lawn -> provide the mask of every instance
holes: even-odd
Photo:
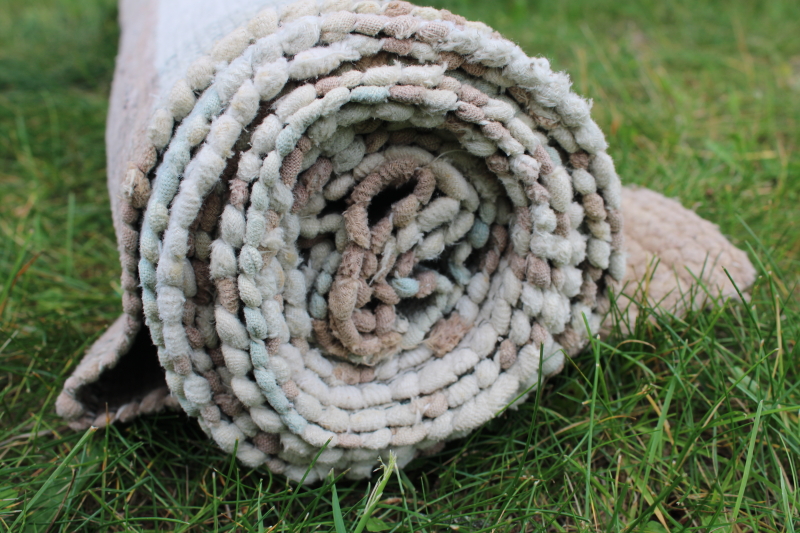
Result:
[[[800,532],[800,309],[797,287],[800,275],[800,5],[796,0],[705,2],[699,1],[571,0],[546,2],[522,0],[435,0],[432,4],[487,23],[521,45],[530,54],[548,56],[554,68],[570,72],[577,92],[594,99],[593,116],[606,133],[623,182],[647,186],[690,205],[749,253],[760,274],[748,305],[730,302],[682,319],[654,313],[655,320],[638,323],[632,336],[597,340],[517,411],[511,410],[438,454],[413,461],[403,472],[390,478],[368,525],[369,531],[599,531],[667,531]],[[112,0],[5,0],[0,3],[0,528],[15,531],[335,531],[339,515],[346,531],[356,531],[371,485],[332,478],[312,487],[299,487],[265,471],[242,468],[205,439],[196,423],[179,414],[166,414],[84,434],[70,431],[54,412],[54,398],[86,348],[119,313],[121,293],[116,247],[105,186],[104,123],[118,33]]]

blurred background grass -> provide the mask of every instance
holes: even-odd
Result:
[[[733,304],[678,320],[660,315],[656,324],[640,324],[631,340],[596,344],[542,388],[537,398],[435,456],[416,461],[388,486],[372,527],[396,531],[784,531],[800,531],[800,419],[797,282],[800,263],[800,160],[796,154],[800,137],[800,4],[794,0],[709,2],[473,0],[436,0],[431,4],[489,24],[532,54],[548,57],[554,69],[569,71],[577,92],[594,99],[593,116],[606,133],[622,179],[674,196],[715,223],[738,245],[749,250],[761,273],[749,307]],[[105,188],[103,129],[118,33],[115,3],[110,0],[2,0],[0,14],[0,529],[65,531],[194,530],[255,531],[333,530],[330,482],[311,488],[293,488],[283,478],[239,468],[204,439],[196,424],[174,413],[91,434],[82,442],[53,413],[54,398],[86,347],[119,312],[118,261]],[[355,521],[368,489],[365,483],[336,481],[346,525]]]

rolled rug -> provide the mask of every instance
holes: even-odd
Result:
[[[490,28],[446,11],[400,2],[329,0],[319,2],[122,0],[122,35],[107,130],[109,188],[123,271],[123,314],[92,348],[66,383],[56,410],[76,428],[103,424],[178,405],[223,449],[251,468],[263,465],[294,480],[314,481],[334,468],[356,478],[370,476],[378,460],[392,449],[402,467],[418,453],[439,450],[445,441],[465,436],[513,402],[522,402],[541,380],[562,370],[565,357],[579,352],[602,328],[612,291],[630,322],[642,301],[676,314],[705,305],[708,297],[736,294],[724,267],[742,290],[753,282],[755,273],[745,254],[731,245],[712,224],[653,191],[623,189],[599,127],[590,118],[590,102],[571,92],[568,75],[551,71],[547,59],[530,57]],[[710,293],[691,290],[702,279]]]

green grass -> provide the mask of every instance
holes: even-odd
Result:
[[[715,223],[758,264],[760,275],[749,306],[730,303],[680,320],[660,315],[654,323],[638,323],[633,336],[595,343],[518,410],[508,412],[435,456],[416,460],[388,482],[367,528],[400,531],[665,531],[800,532],[800,353],[800,309],[796,287],[800,277],[800,31],[800,4],[794,0],[707,2],[436,0],[435,5],[486,22],[571,75],[577,91],[594,99],[594,117],[605,131],[624,182],[645,185],[681,200]],[[204,439],[196,424],[175,413],[81,435],[67,429],[53,412],[54,399],[82,353],[120,308],[119,269],[105,188],[103,128],[117,36],[113,0],[5,0],[0,3],[0,528],[15,531],[355,531],[373,486],[336,478],[311,488],[293,486],[281,477],[241,468]]]

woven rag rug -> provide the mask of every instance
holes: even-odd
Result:
[[[247,464],[300,480],[321,448],[325,448],[304,480],[311,483],[334,468],[353,477],[369,477],[379,459],[392,449],[401,465],[475,429],[556,372],[602,330],[613,292],[630,324],[642,301],[676,314],[707,305],[707,298],[736,294],[724,267],[742,290],[756,277],[745,254],[731,245],[713,225],[665,197],[645,189],[623,189],[599,127],[590,117],[590,102],[571,92],[569,76],[551,70],[547,59],[533,58],[485,25],[448,12],[400,1],[122,0],[122,36],[107,131],[109,189],[122,266],[123,314],[95,344],[65,384],[56,409],[75,429],[129,419],[178,405],[223,449]],[[700,279],[710,290],[691,290]]]

